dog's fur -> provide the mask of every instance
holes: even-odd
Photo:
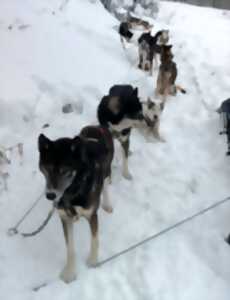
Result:
[[[168,30],[161,30],[156,33],[153,37],[150,32],[146,33],[143,33],[138,40],[139,63],[138,66],[140,69],[151,72],[152,74],[153,64],[153,59],[155,59],[155,63],[157,68],[157,54],[160,54],[161,50],[161,46],[167,44],[167,43],[169,39],[169,34]]]
[[[46,182],[46,197],[56,202],[56,206],[62,222],[67,249],[67,262],[60,276],[63,281],[70,282],[76,278],[75,261],[75,254],[73,232],[73,223],[83,215],[89,222],[91,231],[91,248],[88,263],[93,266],[97,263],[98,253],[98,222],[97,211],[99,206],[101,193],[103,193],[103,198],[102,207],[108,212],[112,212],[112,208],[109,202],[107,189],[108,179],[111,174],[111,163],[113,158],[114,148],[112,136],[108,129],[98,126],[89,126],[82,129],[80,135],[73,138],[62,138],[52,141],[42,134],[39,136],[38,145],[40,154],[39,165],[41,172],[44,174]]]
[[[152,134],[159,140],[164,141],[160,136],[159,131],[160,115],[163,109],[163,104],[157,104],[150,100],[141,103],[138,94],[138,89],[134,88],[130,85],[115,85],[110,90],[108,95],[103,97],[98,107],[97,115],[100,124],[109,128],[115,138],[117,138],[121,144],[123,151],[123,163],[122,172],[124,177],[131,180],[131,176],[128,169],[128,159],[130,139],[131,129],[135,127],[137,128],[146,130],[148,134]]]
[[[123,46],[125,49],[125,41],[129,43],[130,41],[131,43],[134,34],[133,34],[132,30],[140,26],[144,29],[142,30],[151,30],[153,26],[154,25],[150,25],[149,22],[143,20],[129,15],[127,18],[127,21],[123,22],[120,23],[119,30],[120,39]]]
[[[128,22],[122,22],[119,27],[119,33],[122,45],[123,45],[123,47],[125,46],[125,42],[123,41],[130,42],[131,38],[133,37],[133,33],[130,31],[132,28],[130,23]]]
[[[220,107],[217,111],[219,113],[220,113],[223,125],[223,130],[221,131],[220,132],[221,135],[226,133],[227,137],[228,150],[226,154],[226,155],[230,156],[230,98],[224,101],[223,101]]]
[[[176,95],[177,91],[178,90],[182,92],[182,93],[186,93],[186,91],[178,85],[175,84],[177,76],[178,73],[176,64],[173,60],[173,55],[171,49],[172,49],[172,45],[162,45],[161,50],[161,62],[158,75],[157,82],[156,94],[159,95],[163,96],[163,101],[165,101],[168,95]]]

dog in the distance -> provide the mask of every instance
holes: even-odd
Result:
[[[223,127],[223,129],[224,130],[220,131],[220,135],[226,134],[227,138],[228,151],[227,151],[226,155],[229,156],[230,154],[230,98],[224,101],[223,101],[221,105],[217,111],[220,114]]]
[[[185,94],[186,92],[187,91],[178,85],[176,85],[176,80],[178,72],[176,64],[173,60],[173,55],[171,49],[172,49],[172,45],[162,45],[161,48],[161,57],[160,55],[161,62],[157,79],[156,95],[158,96],[162,96],[164,102],[167,98],[167,96],[171,95],[175,96],[178,90],[179,91]]]
[[[230,234],[226,237],[225,241],[230,245]]]
[[[142,130],[146,133],[147,137],[152,136],[161,141],[164,141],[159,134],[160,118],[163,108],[163,103],[158,104],[150,99],[144,102],[141,102],[138,96],[138,89],[134,88],[130,85],[114,85],[110,90],[108,95],[103,97],[98,107],[97,114],[98,120],[101,125],[110,129],[114,138],[118,139],[122,147],[122,172],[124,177],[128,179],[132,178],[128,168],[128,160],[130,141],[131,128],[138,128]]]
[[[153,58],[155,61],[156,68],[158,64],[157,59],[157,55],[159,55],[161,51],[161,46],[167,44],[169,40],[169,31],[167,30],[162,30],[157,32],[153,37],[150,32],[144,33],[142,34],[138,40],[138,44],[139,60],[138,68],[143,69],[141,70],[149,71],[151,75],[152,74],[153,68]]]
[[[134,36],[133,30],[138,29],[136,28],[140,27],[143,29],[141,30],[146,30],[148,31],[152,29],[153,27],[154,26],[148,23],[150,22],[131,16],[132,15],[128,15],[127,20],[123,22],[120,23],[119,30],[120,39],[123,46],[125,49],[125,42],[130,43],[135,43],[135,40],[131,40]]]
[[[73,224],[82,216],[88,220],[91,231],[91,246],[88,260],[88,264],[93,266],[97,263],[99,242],[98,241],[98,219],[97,212],[99,207],[101,194],[103,195],[102,206],[107,212],[112,212],[112,208],[109,202],[107,187],[108,181],[111,174],[111,163],[113,158],[114,148],[112,136],[109,130],[100,126],[89,126],[83,128],[79,135],[73,138],[62,138],[52,141],[42,134],[39,136],[38,145],[40,155],[39,162],[39,166],[41,171],[44,175],[46,182],[46,195],[47,199],[54,201],[62,222],[67,251],[67,259],[66,264],[60,276],[61,279],[67,283],[76,279]]]

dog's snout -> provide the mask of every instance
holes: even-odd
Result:
[[[158,116],[156,115],[154,115],[154,120],[157,120],[158,118]]]
[[[47,199],[52,200],[54,200],[56,198],[56,194],[52,192],[48,192],[50,193],[46,193],[46,195]]]

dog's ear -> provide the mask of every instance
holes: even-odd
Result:
[[[155,105],[155,103],[151,100],[152,99],[148,97],[147,101],[147,105],[148,109],[152,109]]]
[[[138,87],[136,87],[133,92],[134,95],[137,96],[138,96]]]
[[[50,149],[51,145],[52,145],[52,141],[45,136],[44,134],[40,134],[38,138],[38,146],[39,152],[41,152],[45,150],[48,151],[46,150]]]

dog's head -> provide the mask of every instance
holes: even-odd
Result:
[[[166,45],[168,43],[169,39],[169,30],[162,30],[158,32],[157,35],[158,36],[157,43],[159,45]]]
[[[161,102],[162,103],[157,103],[152,100],[153,99],[148,98],[147,102],[144,102],[143,105],[143,111],[144,119],[148,127],[152,127],[157,123],[155,122],[159,122],[160,118],[160,116],[164,108],[164,104]]]
[[[46,197],[50,200],[58,200],[62,196],[64,192],[71,184],[78,171],[82,166],[85,160],[84,155],[84,147],[82,139],[78,137],[72,139],[68,138],[63,138],[53,141],[47,138],[45,135],[41,134],[38,139],[38,147],[40,156],[39,159],[39,167],[45,178],[46,182]]]

